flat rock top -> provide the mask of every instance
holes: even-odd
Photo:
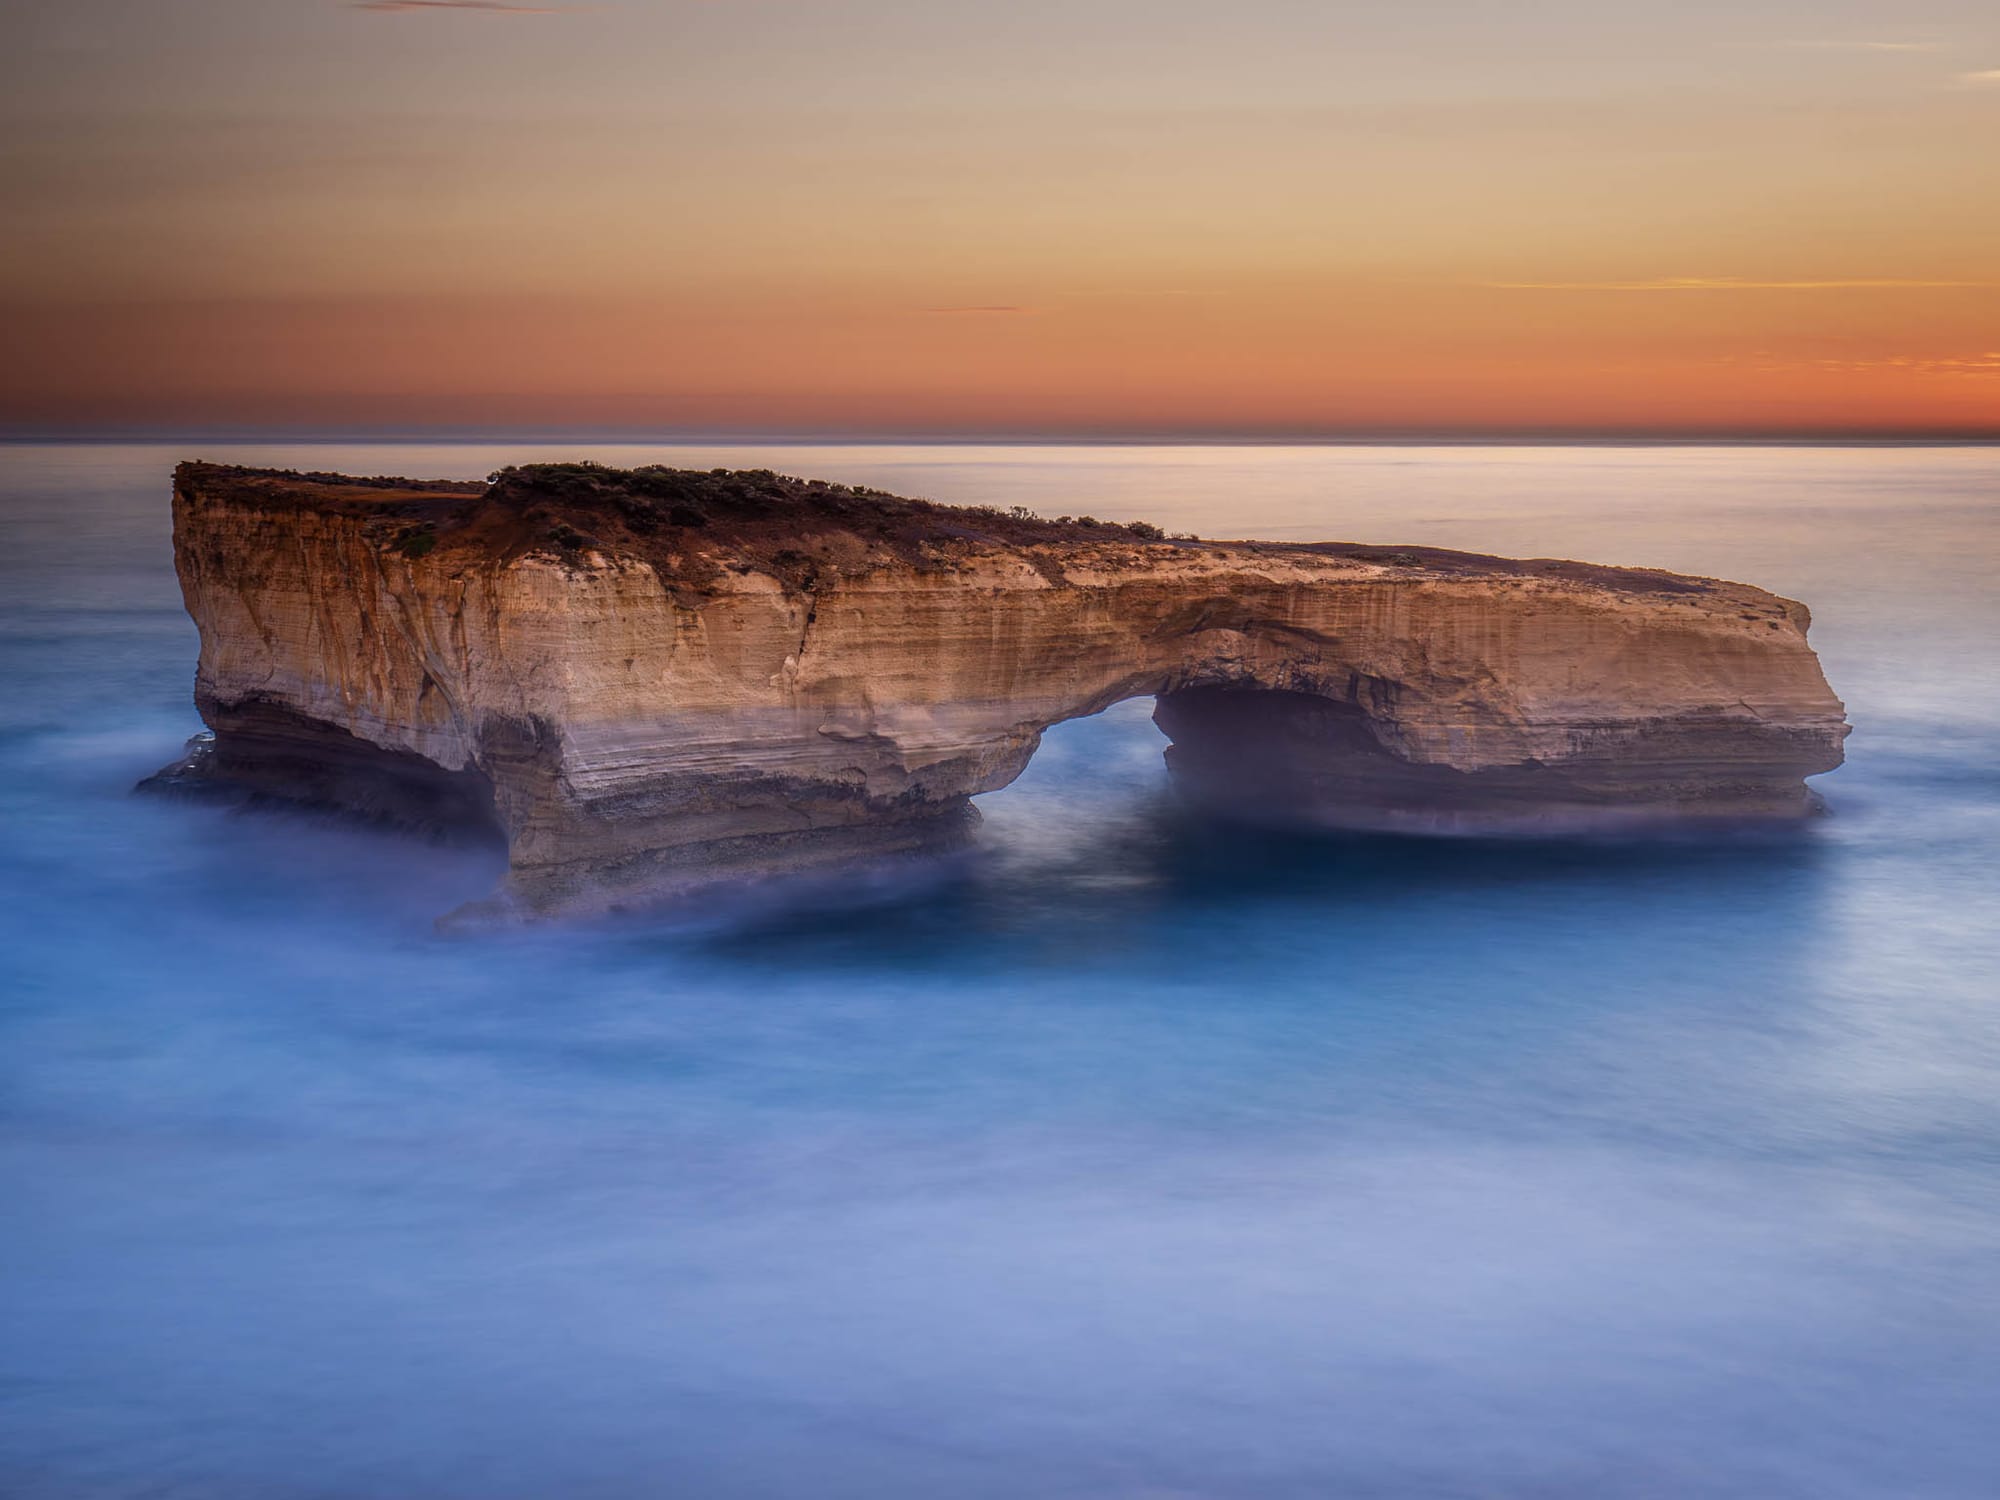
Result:
[[[952,554],[1015,552],[1042,567],[1065,562],[1171,574],[1193,558],[1346,565],[1439,577],[1528,578],[1637,595],[1700,594],[1746,588],[1660,571],[1554,559],[1511,559],[1415,545],[1386,546],[1343,542],[1286,543],[1170,536],[1151,524],[1102,521],[1088,516],[1043,518],[1026,511],[951,505],[762,470],[688,470],[654,466],[624,470],[586,463],[535,464],[502,469],[484,481],[432,481],[183,462],[175,472],[176,491],[191,505],[216,504],[273,512],[304,511],[362,519],[390,545],[414,557],[432,553],[498,562],[538,552],[576,561],[593,552],[685,571],[690,554],[725,554],[784,577],[900,561],[922,568]]]

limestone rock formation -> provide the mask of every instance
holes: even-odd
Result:
[[[1190,795],[1250,816],[1374,830],[1559,830],[1668,820],[1796,818],[1814,804],[1802,778],[1838,766],[1846,724],[1806,639],[1806,608],[1743,584],[1558,561],[1515,561],[1428,549],[1165,539],[1153,529],[957,508],[769,474],[536,465],[465,485],[257,471],[188,463],[175,474],[176,567],[201,639],[196,701],[215,738],[156,781],[220,783],[420,826],[486,822],[506,837],[511,869],[499,905],[524,914],[603,907],[727,877],[812,868],[960,839],[975,819],[969,799],[1015,779],[1049,726],[1135,696],[1154,696],[1175,779]]]

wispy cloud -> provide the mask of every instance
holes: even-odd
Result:
[[[1900,53],[1919,53],[1943,50],[1944,44],[1934,40],[1814,40],[1791,42],[1792,47],[1817,50]]]
[[[1947,357],[1893,356],[1873,361],[1844,361],[1824,359],[1815,362],[1822,368],[1849,370],[1886,369],[1933,375],[1980,378],[2000,378],[2000,351]]]
[[[350,8],[373,12],[456,11],[534,15],[563,14],[568,7],[549,7],[504,3],[500,0],[349,0]]]
[[[1023,315],[1032,313],[1036,310],[1028,306],[990,304],[978,305],[937,306],[922,309],[926,314],[943,315]]]
[[[1625,281],[1501,281],[1477,283],[1483,288],[1512,290],[1648,292],[1808,291],[1842,289],[1905,289],[1984,288],[2000,286],[2000,282],[1985,281],[1876,278],[1805,279],[1799,280],[1758,280],[1739,278],[1683,277]]]
[[[1963,73],[1958,76],[1960,83],[1977,86],[2000,86],[2000,67]]]
[[[1839,373],[1867,373],[1887,371],[1930,376],[1982,379],[2000,379],[2000,351],[1939,356],[1923,355],[1893,355],[1871,358],[1832,358],[1787,359],[1761,350],[1750,363],[1753,368],[1766,371],[1815,370]],[[1723,363],[1740,363],[1733,357],[1724,357]]]

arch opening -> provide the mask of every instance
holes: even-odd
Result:
[[[1217,682],[1211,679],[1187,687],[1153,681],[1123,684],[1033,735],[1007,784],[979,796],[983,813],[1003,813],[1017,804],[1073,802],[1073,816],[1088,822],[1104,800],[1126,803],[1165,791],[1195,810],[1272,825],[1366,827],[1395,826],[1398,815],[1433,811],[1468,779],[1446,768],[1413,765],[1384,746],[1363,692],[1348,700],[1248,681]]]

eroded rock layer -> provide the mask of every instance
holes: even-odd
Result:
[[[1369,829],[1560,829],[1657,820],[1795,817],[1813,805],[1803,778],[1839,765],[1845,718],[1806,642],[1806,608],[1742,584],[1558,561],[1515,561],[1426,549],[1165,539],[1151,528],[950,507],[768,474],[537,466],[462,485],[181,465],[175,480],[176,566],[202,642],[195,696],[216,740],[174,772],[413,824],[491,820],[511,852],[505,904],[524,913],[598,906],[733,875],[800,869],[961,840],[975,819],[969,799],[1017,777],[1048,726],[1135,696],[1155,696],[1175,778],[1193,795],[1254,816]]]

